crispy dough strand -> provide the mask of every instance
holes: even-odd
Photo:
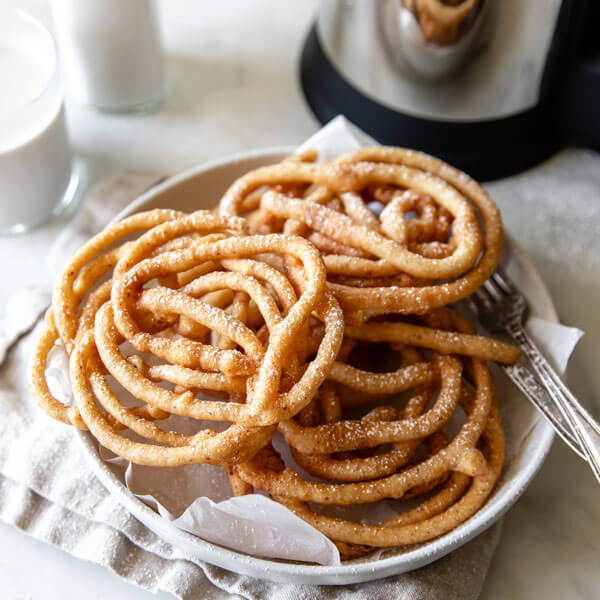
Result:
[[[514,362],[520,355],[512,346],[478,335],[447,305],[466,297],[486,281],[496,266],[503,237],[499,211],[475,181],[437,159],[401,148],[365,148],[321,163],[313,150],[293,155],[279,164],[255,169],[240,177],[225,193],[217,210],[186,213],[158,209],[133,215],[97,234],[76,253],[60,275],[33,357],[29,384],[41,408],[57,420],[86,430],[108,449],[129,461],[154,467],[205,464],[225,467],[233,495],[266,493],[328,536],[337,546],[343,559],[356,558],[378,548],[427,542],[464,522],[484,504],[499,477],[504,458],[504,442],[491,375],[483,361]],[[452,0],[452,6],[437,6],[438,0],[410,0],[422,27],[441,23],[440,36],[459,31],[470,0]],[[50,393],[48,355],[57,344],[67,350],[74,406],[63,404]],[[411,508],[377,524],[341,518],[343,506],[413,499]],[[285,444],[286,465],[270,443],[278,429],[276,444]],[[335,518],[315,505],[337,506]]]

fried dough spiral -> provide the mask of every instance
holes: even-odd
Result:
[[[261,231],[285,231],[306,237],[321,249],[328,274],[329,286],[342,306],[347,322],[355,325],[377,314],[422,314],[469,296],[491,275],[498,261],[502,240],[502,224],[498,210],[484,190],[472,179],[438,159],[410,150],[383,147],[360,150],[320,164],[287,161],[279,165],[257,169],[238,179],[225,194],[220,205],[221,215],[252,216],[251,223],[260,222]],[[274,188],[292,186],[303,186],[301,198],[293,198]],[[381,211],[378,220],[368,208]],[[365,210],[373,217],[364,219]]]
[[[500,474],[504,458],[504,441],[491,374],[484,361],[515,362],[520,356],[514,347],[476,334],[450,304],[471,295],[495,270],[502,242],[502,225],[497,208],[478,183],[441,161],[409,149],[367,148],[320,163],[313,151],[246,173],[230,186],[215,212],[154,210],[132,215],[98,233],[71,258],[58,279],[31,364],[31,389],[41,408],[58,421],[89,431],[102,446],[132,462],[156,467],[201,464],[225,466],[234,496],[263,491],[329,537],[347,560],[381,548],[425,542],[458,526],[484,505]],[[65,404],[52,394],[47,370],[57,346],[68,355],[73,402]],[[410,499],[416,505],[378,523],[355,521],[347,507]]]

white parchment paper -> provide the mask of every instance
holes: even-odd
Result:
[[[255,556],[319,563],[325,565],[340,564],[339,554],[334,544],[318,531],[278,503],[261,494],[232,498],[224,469],[207,465],[195,465],[173,468],[159,468],[134,465],[101,447],[100,455],[133,493],[175,527],[194,534],[208,541]],[[503,421],[506,429],[508,446],[507,465],[503,478],[509,478],[519,462],[510,463],[532,426],[532,408],[512,385],[500,376],[498,383]],[[305,142],[299,149],[315,148],[323,159],[333,158],[341,153],[376,143],[339,116]],[[530,332],[562,372],[574,347],[582,335],[581,331],[537,318],[535,314],[529,321]],[[47,373],[53,394],[69,403],[72,397],[66,374],[66,356],[58,346],[52,352]],[[337,511],[337,515],[376,520],[390,516],[399,506],[398,501],[384,501],[369,506]],[[173,415],[164,424],[185,434],[203,427],[215,427],[214,423],[193,422]],[[509,251],[505,261],[509,273],[527,294],[527,283]],[[274,443],[288,465],[292,460],[277,434]]]

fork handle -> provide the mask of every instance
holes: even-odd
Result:
[[[586,455],[587,460],[597,479],[600,483],[600,425],[580,403],[565,385],[554,369],[541,353],[529,335],[519,321],[512,321],[507,324],[506,329],[522,352],[529,360],[535,372],[548,393],[555,401],[564,418],[570,425],[579,443]]]
[[[500,365],[505,372],[530,401],[541,413],[547,420],[565,443],[577,454],[583,459],[587,461],[587,456],[578,439],[572,429],[571,423],[563,414],[562,410],[557,407],[557,403],[551,398],[545,388],[539,383],[538,379],[530,369],[523,364],[523,360],[517,363],[508,365]]]

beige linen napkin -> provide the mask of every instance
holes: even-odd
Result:
[[[91,472],[70,427],[52,421],[36,407],[27,389],[26,372],[36,331],[10,349],[0,372],[0,518],[38,539],[55,545],[76,556],[108,567],[124,579],[152,592],[164,590],[184,600],[200,598],[219,600],[232,597],[236,598],[280,600],[330,598],[339,600],[354,597],[364,599],[397,598],[403,600],[474,599],[478,596],[500,534],[500,524],[436,563],[412,572],[365,584],[326,587],[278,584],[232,573],[202,562],[191,562],[176,548],[165,542],[130,515],[103,487]],[[49,255],[45,285],[21,293],[20,300],[3,307],[4,319],[0,318],[0,354],[38,315],[41,307],[49,301],[51,279],[67,257],[137,195],[161,179],[155,172],[127,172],[93,189],[72,223],[57,239]]]

